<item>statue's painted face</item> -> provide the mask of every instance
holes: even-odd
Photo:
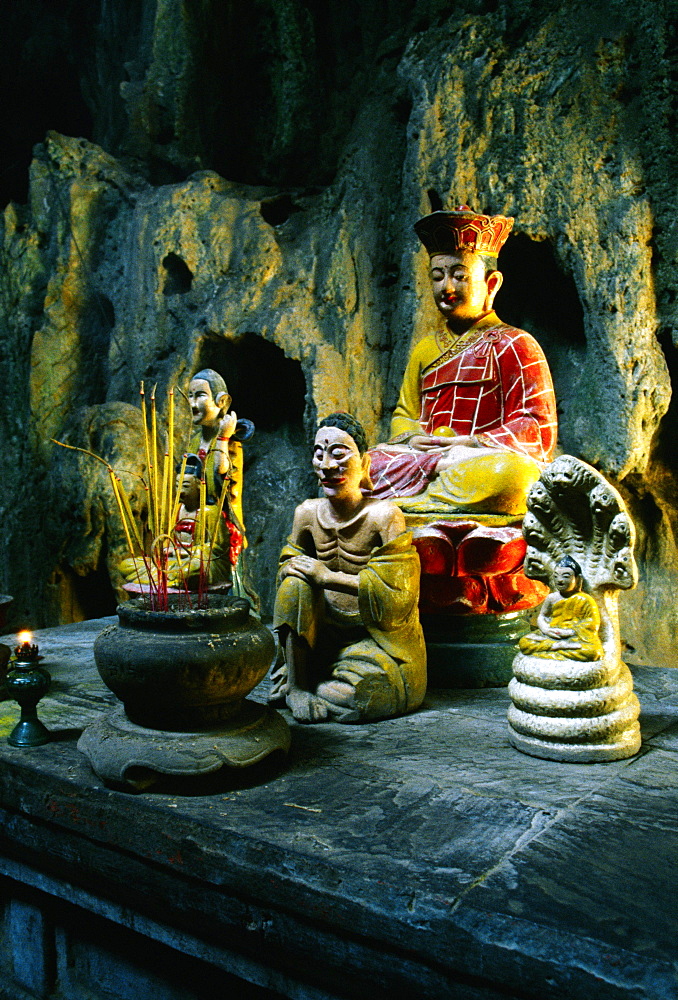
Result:
[[[179,492],[179,498],[181,502],[188,511],[193,511],[198,509],[200,500],[200,481],[195,474],[186,473],[181,482]]]
[[[314,445],[313,458],[313,468],[327,497],[340,499],[358,491],[363,478],[365,461],[352,437],[345,431],[337,427],[322,427],[317,432]]]
[[[494,296],[501,282],[500,272],[493,272],[486,281],[484,262],[477,254],[463,252],[455,255],[437,254],[430,258],[430,275],[434,299],[439,310],[446,320],[449,327],[457,332],[463,332],[490,310]]]
[[[570,593],[576,590],[577,586],[577,579],[574,570],[569,566],[556,566],[554,572],[554,585],[560,594]]]
[[[221,417],[221,408],[214,399],[208,381],[201,379],[193,379],[189,386],[188,398],[192,414],[192,421],[195,426],[211,425]]]

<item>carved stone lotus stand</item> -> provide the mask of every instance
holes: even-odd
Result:
[[[107,627],[94,643],[96,665],[104,682],[125,704],[86,729],[77,746],[87,757],[95,773],[108,785],[139,790],[151,785],[161,774],[179,776],[203,775],[227,767],[242,768],[256,763],[275,751],[287,752],[290,744],[289,726],[275,710],[245,698],[266,674],[275,654],[275,643],[269,630],[252,614],[247,600],[212,596],[209,610],[182,609],[160,612],[148,610],[143,599],[131,601],[118,607],[119,624]]]
[[[514,677],[508,685],[512,703],[508,713],[510,742],[526,754],[554,760],[578,762],[609,761],[633,756],[640,749],[639,708],[628,667],[622,662],[618,618],[618,592],[635,587],[637,572],[633,555],[634,529],[620,494],[595,470],[572,456],[563,455],[548,466],[530,492],[523,530],[527,545],[525,572],[527,576],[549,582],[554,578],[554,571],[563,556],[570,556],[581,566],[584,592],[592,596],[600,615],[598,659],[563,653],[517,653],[513,665]]]

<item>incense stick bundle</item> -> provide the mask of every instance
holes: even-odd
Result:
[[[190,603],[189,579],[191,566],[198,555],[198,604],[204,606],[214,549],[221,526],[221,516],[227,501],[229,478],[224,476],[218,504],[208,507],[207,499],[206,469],[204,466],[199,488],[199,504],[190,547],[186,547],[183,560],[173,533],[178,520],[181,504],[180,495],[188,457],[183,454],[178,478],[174,475],[175,392],[171,388],[168,395],[168,438],[161,471],[159,467],[156,394],[157,384],[153,388],[150,399],[150,416],[147,411],[144,383],[140,383],[140,395],[147,479],[141,481],[147,499],[149,543],[145,545],[142,528],[134,514],[127,491],[119,474],[103,459],[93,452],[52,439],[55,444],[89,455],[106,466],[129,553],[134,560],[143,560],[151,606],[157,610],[168,610],[170,568],[176,575],[180,590]],[[214,525],[208,525],[208,510],[214,512]],[[140,566],[135,562],[139,586],[142,582]]]

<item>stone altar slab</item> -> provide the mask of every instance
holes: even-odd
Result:
[[[33,996],[50,997],[70,966],[59,950],[65,940],[81,956],[87,921],[102,921],[98,968],[106,967],[120,1000],[135,996],[133,984],[126,993],[107,942],[122,933],[163,951],[153,995],[170,998],[209,995],[178,990],[187,963],[196,962],[213,977],[238,980],[241,997],[359,997],[390,998],[396,989],[418,998],[577,1000],[661,1000],[678,997],[678,874],[678,671],[634,667],[634,680],[642,708],[643,750],[638,758],[606,764],[565,764],[519,755],[507,742],[507,690],[430,691],[421,710],[409,717],[359,725],[294,726],[288,764],[209,779],[185,796],[169,783],[137,795],[105,789],[75,746],[82,728],[108,710],[115,700],[99,680],[91,654],[93,640],[108,619],[36,634],[53,680],[52,693],[41,703],[40,716],[55,733],[55,742],[30,750],[11,749],[4,740],[19,715],[14,703],[0,702],[0,886],[8,899],[25,894],[48,930],[29,939],[36,950],[63,923],[49,948],[56,959],[31,962],[44,971],[39,992],[21,980],[21,968],[7,959],[3,974]],[[82,997],[92,986],[81,969]],[[265,701],[265,683],[251,697]],[[142,962],[135,975],[151,975]]]

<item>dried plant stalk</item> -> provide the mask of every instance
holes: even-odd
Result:
[[[132,527],[134,535],[134,539],[138,548],[138,555],[144,555],[142,538],[137,521],[133,514],[128,496],[120,476],[116,476],[119,493],[122,499],[125,512],[128,522]],[[131,550],[132,555],[135,554],[132,548]]]

